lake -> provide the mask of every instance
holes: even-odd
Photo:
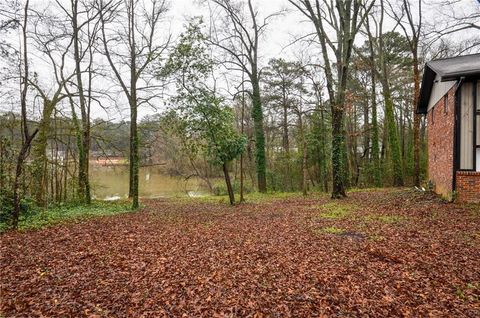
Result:
[[[169,176],[163,173],[161,168],[157,166],[141,167],[139,175],[139,191],[140,197],[147,198],[173,197],[186,196],[203,196],[209,194],[208,188],[202,180],[198,178],[191,178],[187,181],[182,177]],[[92,189],[92,197],[101,200],[116,200],[128,197],[129,177],[128,166],[122,165],[108,166],[90,165],[90,178]]]

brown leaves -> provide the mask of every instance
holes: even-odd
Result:
[[[138,213],[90,220],[83,223],[66,225],[24,233],[8,233],[0,236],[0,316],[135,317],[321,317],[340,316],[355,317],[480,316],[480,250],[476,236],[480,231],[479,216],[460,206],[444,204],[435,199],[410,192],[394,191],[353,193],[350,198],[335,204],[356,207],[342,218],[321,218],[327,198],[294,199],[233,207],[195,202],[188,204],[166,201],[150,201],[144,211]],[[343,230],[326,232],[321,230],[329,227]]]

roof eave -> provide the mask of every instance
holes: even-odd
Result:
[[[441,75],[441,80],[442,82],[451,81],[457,80],[463,77],[467,78],[470,77],[480,76],[480,70],[478,69],[474,70],[471,70],[467,72],[463,71],[464,72],[458,72],[445,74]]]
[[[432,91],[434,81],[437,73],[430,67],[428,63],[425,65],[425,69],[423,75],[420,92],[417,106],[416,111],[417,114],[427,114],[428,110],[429,99]]]

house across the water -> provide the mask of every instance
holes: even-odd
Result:
[[[480,202],[480,54],[475,54],[430,61],[425,66],[417,112],[427,116],[427,125],[429,164],[428,170],[429,178],[433,185],[435,192],[447,198],[455,198],[460,202]]]

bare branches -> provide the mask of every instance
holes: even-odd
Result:
[[[224,13],[223,18],[223,24],[220,33],[216,27],[211,30],[211,44],[225,52],[231,58],[224,61],[227,64],[231,64],[230,69],[245,72],[250,78],[259,75],[258,58],[259,60],[259,41],[264,34],[271,20],[283,14],[283,12],[276,12],[268,15],[261,19],[259,12],[255,8],[252,1],[248,0],[244,2],[234,2],[230,0],[211,0]]]
[[[475,1],[468,1],[468,2],[456,0],[439,0],[434,2],[440,7],[442,8],[440,15],[430,24],[431,33],[429,37],[431,43],[443,42],[448,41],[452,44],[460,46],[460,52],[455,52],[455,54],[461,54],[462,51],[467,51],[480,45],[480,38],[468,33],[469,30],[476,31],[480,30],[480,4]],[[460,40],[452,40],[454,37]],[[470,42],[466,44],[463,42]]]

